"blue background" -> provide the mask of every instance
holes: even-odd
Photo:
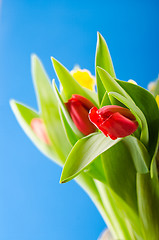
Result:
[[[82,1],[76,1],[22,0],[4,0],[0,12],[0,137],[0,240],[7,240],[60,240],[64,239],[75,240],[87,239],[95,240],[105,226],[101,217],[91,201],[74,181],[63,185],[59,184],[61,169],[43,156],[33,145],[20,128],[11,111],[8,103],[10,98],[14,98],[35,108],[37,107],[30,71],[30,54],[34,52],[40,57],[51,79],[55,76],[49,56],[53,56],[63,63],[70,71],[77,62],[82,68],[88,68],[94,75],[94,63],[97,31],[101,32],[106,39],[110,50],[118,78],[123,80],[134,79],[140,85],[147,87],[148,82],[156,78],[159,71],[159,22],[158,18],[159,6],[158,1],[121,1]]]

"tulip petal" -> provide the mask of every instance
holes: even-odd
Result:
[[[90,101],[84,97],[80,95],[76,94],[72,95],[72,98],[70,99],[75,99],[81,102],[84,107],[89,111],[93,106],[94,108],[94,104]]]
[[[135,132],[138,126],[138,125],[137,121],[134,121],[130,120],[122,115],[118,112],[117,112],[113,114],[110,117],[102,123],[100,127],[103,130],[101,131],[106,131],[110,137],[110,138],[114,140],[115,139],[119,137],[125,137],[132,134],[134,132]]]
[[[67,107],[73,121],[78,129],[85,135],[87,135],[96,131],[96,127],[91,123],[88,117],[88,110],[85,109],[83,105],[79,101],[72,99],[66,103],[66,107]]]
[[[136,120],[135,116],[131,113],[129,109],[121,107],[122,106],[112,105],[109,105],[105,106],[101,108],[96,112],[103,117],[108,117],[113,113],[118,112],[124,116],[131,120]]]
[[[98,109],[95,107],[90,110],[89,115],[90,121],[100,130],[107,136],[109,135],[110,138],[114,140],[119,137],[125,137],[132,134],[138,127],[138,123],[135,118],[135,117],[130,111],[130,110],[119,106],[113,105],[107,105],[109,106],[105,106],[100,109]]]
[[[108,131],[107,133],[106,129],[104,129],[100,127],[101,125],[101,119],[100,121],[99,116],[97,112],[99,110],[95,107],[93,107],[89,112],[89,118],[92,123],[100,130],[107,136],[108,136]]]

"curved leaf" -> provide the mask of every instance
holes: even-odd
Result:
[[[90,164],[89,165],[84,171],[86,173],[92,177],[94,179],[96,179],[104,183],[106,183],[106,179],[104,170],[102,160],[100,155],[99,157],[98,157]]]
[[[26,134],[40,151],[44,154],[49,158],[56,162],[58,164],[62,165],[61,159],[57,156],[50,145],[46,144],[38,138],[31,128],[30,124],[32,119],[34,118],[38,118],[40,117],[39,114],[28,107],[13,100],[11,100],[10,103],[12,109],[17,120],[22,128]]]
[[[126,146],[130,153],[135,166],[137,172],[140,173],[145,173],[149,172],[150,166],[150,160],[151,162],[150,156],[146,148],[142,143],[142,142],[135,137],[131,136],[129,136],[123,139],[123,140]]]
[[[88,99],[96,106],[98,106],[98,102],[97,95],[96,93],[87,89],[83,87],[78,83],[67,69],[59,62],[56,59],[52,58],[51,57],[53,65],[60,82],[63,87],[63,91],[65,95],[66,99],[66,101],[72,97],[72,94],[78,94],[82,96],[83,96]]]
[[[61,108],[59,108],[61,118],[63,125],[64,128],[69,141],[70,141],[71,145],[73,146],[78,140],[79,139],[75,134],[67,121],[65,116]]]
[[[129,150],[126,145],[124,139],[118,143],[114,146],[103,153],[102,156],[105,173],[108,184],[114,192],[122,198],[131,208],[137,212],[137,205],[136,184],[136,170]]]
[[[146,119],[148,125],[149,135],[149,141],[148,150],[150,154],[151,158],[153,158],[153,156],[155,153],[156,145],[158,144],[159,126],[159,110],[156,101],[152,95],[151,93],[139,86],[131,83],[118,80],[117,81],[124,90],[125,88],[125,90],[133,100],[136,105],[143,113]]]
[[[129,99],[131,98],[129,96],[126,92],[116,81],[107,71],[100,67],[97,67],[97,70],[99,74],[101,80],[107,92],[107,93],[112,92],[116,92]],[[114,104],[115,104],[119,105],[117,100],[112,97],[110,97],[110,99],[113,105]]]
[[[108,137],[107,138],[101,133],[95,133],[87,136],[81,139],[75,144],[70,153],[67,159],[63,169],[60,182],[63,183],[68,181],[74,178],[75,177],[83,170],[96,158],[102,153],[113,146],[114,145],[122,139],[113,140]]]
[[[115,73],[111,57],[109,51],[108,47],[104,39],[100,33],[98,33],[97,36],[96,56],[95,63],[96,68],[98,66],[101,67],[107,71],[114,79],[115,77]],[[96,73],[97,89],[99,102],[100,104],[105,93],[105,87],[104,87],[102,82],[98,74],[97,69],[96,69]]]
[[[111,148],[106,151],[102,154],[103,163],[106,175],[106,179],[110,186],[114,191],[117,194],[126,202],[137,212],[137,206],[136,183],[136,172],[145,173],[149,172],[150,159],[147,151],[143,144],[136,138],[132,136],[127,136],[118,143]]]
[[[145,117],[141,110],[136,106],[134,102],[129,100],[130,99],[127,99],[121,95],[115,92],[110,92],[109,95],[113,96],[115,98],[119,101],[123,103],[124,105],[130,109],[135,116],[141,128],[141,137],[140,137],[142,142],[147,146],[149,141],[149,135],[147,122]]]
[[[66,107],[58,90],[56,86],[54,80],[53,82],[53,89],[56,95],[57,99],[62,111],[65,116],[66,120],[68,123],[68,124],[72,130],[74,134],[77,138],[80,138],[84,136],[77,128],[74,123],[67,109],[66,108]]]
[[[41,118],[43,119],[46,126],[49,137],[51,141],[53,150],[57,153],[62,162],[64,163],[70,151],[71,147],[71,145],[67,139],[66,135],[61,122],[56,96],[53,90],[49,79],[39,59],[34,55],[32,57],[32,74],[38,101],[39,103],[39,107],[41,110]]]

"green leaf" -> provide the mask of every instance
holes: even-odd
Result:
[[[149,174],[137,174],[137,186],[138,202],[139,212],[142,223],[143,234],[144,236],[143,240],[150,240],[148,239],[154,240],[159,239],[159,185],[158,180],[152,179]]]
[[[63,125],[64,128],[68,139],[70,142],[72,146],[76,143],[79,139],[75,134],[72,129],[68,123],[64,114],[61,108],[59,108],[61,118]]]
[[[46,144],[38,138],[31,128],[30,126],[32,118],[38,118],[40,117],[39,114],[28,107],[24,105],[13,100],[11,100],[10,103],[12,109],[17,120],[22,128],[26,134],[40,151],[44,154],[49,158],[56,162],[58,164],[62,165],[62,163],[61,161],[52,149],[52,148],[50,145]]]
[[[147,146],[149,141],[149,135],[147,122],[145,117],[141,110],[136,106],[134,102],[128,99],[127,99],[121,95],[115,92],[110,92],[109,95],[113,96],[115,98],[119,101],[123,103],[124,105],[130,109],[136,118],[141,128],[141,138],[140,136],[141,141],[146,145],[144,146]]]
[[[107,71],[114,79],[115,77],[115,73],[111,57],[109,51],[108,47],[104,39],[100,33],[98,33],[97,36],[96,56],[96,61],[95,65],[100,67]],[[99,75],[98,74],[97,70],[96,68],[96,73],[97,89],[99,102],[100,104],[105,93],[105,87],[104,87]]]
[[[59,92],[56,86],[54,80],[53,82],[53,89],[57,98],[59,104],[61,108],[63,113],[65,116],[66,120],[68,123],[68,124],[74,133],[74,135],[77,137],[75,138],[80,138],[84,136],[77,128],[74,123],[65,105]]]
[[[102,100],[100,107],[100,108],[107,105],[111,105],[111,103],[107,92],[105,92],[105,93]]]
[[[107,92],[107,93],[112,92],[116,92],[127,98],[130,98],[128,94],[126,92],[114,79],[109,73],[102,68],[101,67],[97,67],[97,70],[99,74],[101,80]],[[116,100],[113,99],[115,98],[110,97],[110,99],[112,103],[112,104],[116,104],[118,105]]]
[[[104,183],[106,183],[106,180],[104,171],[103,164],[101,158],[101,156],[98,157],[90,164],[89,165],[84,171],[86,173],[91,176],[91,177],[100,181]]]
[[[149,156],[147,151],[143,144],[139,140],[132,136],[127,136],[111,148],[106,151],[102,154],[103,163],[106,175],[107,182],[116,194],[120,196],[127,204],[137,212],[137,206],[136,183],[136,172],[144,173],[149,171]]]
[[[48,134],[52,144],[53,151],[56,152],[59,157],[63,163],[64,163],[70,151],[71,147],[71,145],[67,139],[65,132],[62,125],[58,108],[57,99],[55,94],[53,90],[49,79],[39,59],[34,55],[32,57],[32,74],[34,82],[36,92],[39,104],[39,108],[41,109],[41,118],[43,119],[47,129]]]
[[[149,172],[150,164],[150,156],[146,148],[142,143],[142,142],[135,137],[131,136],[127,136],[127,137],[123,139],[123,141],[125,144],[131,155],[135,167],[137,172],[141,173],[145,173]]]
[[[114,146],[102,154],[103,163],[107,181],[110,186],[114,191],[118,195],[133,209],[137,212],[137,206],[136,185],[136,170],[130,153],[129,150],[123,140],[122,140]]]
[[[148,150],[150,154],[151,158],[153,158],[153,156],[155,153],[156,145],[158,144],[159,124],[159,112],[158,107],[156,101],[152,95],[146,90],[142,88],[141,87],[131,83],[118,80],[117,81],[124,90],[125,88],[125,90],[133,100],[136,105],[143,113],[146,119],[148,125],[149,135],[149,141]]]
[[[90,90],[83,87],[78,83],[67,69],[60,63],[55,59],[53,58],[51,58],[53,63],[54,68],[61,84],[63,87],[63,91],[65,95],[66,99],[65,99],[66,101],[72,97],[72,94],[78,94],[88,99],[96,106],[98,106],[98,102],[97,95],[95,92],[91,91]]]
[[[113,146],[114,145],[122,139],[112,140],[108,137],[107,139],[102,133],[93,133],[81,139],[75,144],[70,153],[67,159],[63,169],[60,182],[63,183],[68,181],[74,178],[75,177],[82,171],[87,167],[88,167],[90,163],[102,153]]]

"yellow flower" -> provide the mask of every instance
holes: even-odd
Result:
[[[95,89],[95,77],[93,76],[92,75],[87,69],[80,69],[80,68],[76,66],[71,72],[72,75],[80,85],[84,87],[90,89],[88,90],[94,91]]]
[[[156,101],[159,108],[159,95],[156,96]]]

